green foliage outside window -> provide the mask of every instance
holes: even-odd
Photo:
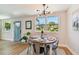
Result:
[[[44,17],[37,18],[36,21],[37,21],[36,26],[36,30],[41,32],[43,30],[50,32],[57,32],[58,30],[58,23],[59,19],[58,16],[49,16],[49,18],[48,16],[46,20]],[[45,22],[46,22],[46,23],[45,24]]]

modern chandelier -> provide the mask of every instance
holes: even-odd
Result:
[[[46,21],[45,22],[45,30],[47,30],[47,14],[48,14],[52,13],[47,9],[49,8],[48,5],[44,4],[42,4],[43,8],[42,10],[37,9],[36,11],[40,14],[38,14],[38,17],[43,16],[44,16]],[[38,18],[37,21],[39,22]],[[40,13],[41,12],[43,13]]]
[[[48,8],[48,5],[44,4],[42,4],[43,8],[43,10],[41,10],[37,9],[36,11],[38,12],[42,11],[41,15],[40,13],[39,13],[40,17],[42,15],[46,16],[44,15],[49,14],[52,12],[48,11],[49,6]]]

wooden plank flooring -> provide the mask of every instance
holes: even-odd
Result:
[[[68,55],[73,55],[71,51],[66,47],[59,46],[58,48],[64,50],[65,54]]]
[[[0,55],[18,55],[27,48],[30,46],[28,44],[20,43],[13,42],[4,40],[0,40]],[[65,54],[68,55],[72,55],[72,53],[67,49],[69,48],[63,47],[58,46],[60,47],[57,48],[64,50]]]
[[[13,42],[9,41],[0,40],[0,55],[15,55],[19,54],[27,48],[28,48],[28,44],[20,43]]]

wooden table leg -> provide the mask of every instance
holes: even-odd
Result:
[[[46,50],[46,43],[44,46],[44,55],[47,55]]]
[[[52,55],[52,44],[50,44],[50,47],[49,54]]]

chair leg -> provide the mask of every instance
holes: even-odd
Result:
[[[54,51],[55,55],[57,55],[57,50],[56,49],[52,50]]]
[[[29,46],[27,50],[27,56],[29,53]]]

